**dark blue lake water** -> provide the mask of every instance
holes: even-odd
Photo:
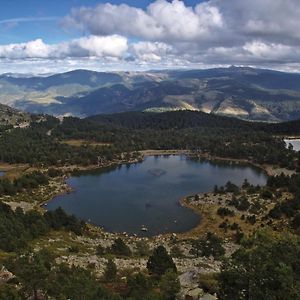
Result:
[[[68,184],[73,187],[74,192],[57,197],[48,203],[47,209],[54,209],[60,206],[67,212],[92,223],[103,227],[107,230],[113,232],[124,232],[141,235],[155,235],[166,232],[185,232],[198,224],[200,218],[190,210],[180,206],[178,201],[185,196],[201,192],[211,191],[215,185],[223,185],[229,180],[240,185],[246,177],[250,183],[262,185],[266,183],[266,175],[258,169],[248,166],[225,164],[216,164],[208,161],[203,162],[192,160],[184,156],[152,156],[145,158],[144,162],[128,165],[124,165],[114,168],[95,172],[91,172],[78,176],[74,176],[68,179]],[[143,225],[150,230],[146,233],[140,231]]]

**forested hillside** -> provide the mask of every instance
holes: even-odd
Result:
[[[291,157],[297,154],[286,149],[280,134],[299,134],[298,121],[279,124],[254,123],[232,118],[211,115],[199,112],[179,111],[180,112],[152,113],[144,113],[136,112],[111,115],[104,115],[83,119],[68,117],[61,122],[53,117],[47,117],[48,120],[32,122],[29,128],[17,128],[10,130],[3,129],[0,139],[0,160],[4,162],[55,165],[96,165],[100,160],[105,161],[119,158],[122,153],[150,149],[184,149],[196,151],[222,157],[240,158],[252,160],[259,163],[273,163],[296,168],[295,162]],[[76,146],[67,142],[71,140],[80,140],[84,142]]]

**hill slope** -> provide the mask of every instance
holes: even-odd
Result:
[[[300,118],[300,74],[295,74],[259,69],[232,67],[205,70],[173,71],[126,72],[112,73],[95,72],[84,70],[78,70],[46,77],[24,77],[9,75],[0,75],[0,102],[31,112],[59,115],[72,115],[84,117],[97,114],[133,111],[161,111],[185,109],[201,111],[221,115],[233,116],[248,120],[273,121],[286,121]]]
[[[2,104],[0,104],[0,126],[5,125],[10,125],[23,127],[21,126],[27,126],[28,122],[30,122],[31,118],[29,114],[25,113]]]
[[[241,120],[233,117],[221,116],[194,111],[189,111],[179,111],[158,113],[144,112],[129,112],[104,115],[96,115],[87,118],[81,121],[83,122],[87,121],[99,125],[112,126],[129,129],[144,129],[166,130],[198,128],[212,128],[233,129],[256,131],[264,132],[272,134],[285,135],[300,135],[300,119],[287,122],[276,123],[254,122],[250,122],[245,120]]]

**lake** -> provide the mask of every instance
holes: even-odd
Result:
[[[0,171],[0,177],[3,176],[4,176],[4,172]]]
[[[196,226],[200,220],[199,216],[189,209],[183,207],[178,203],[182,197],[202,192],[211,192],[215,185],[224,185],[229,180],[240,185],[246,177],[251,184],[265,185],[267,176],[262,171],[247,165],[239,165],[226,163],[218,164],[206,161],[193,160],[185,156],[150,156],[145,158],[143,162],[134,164],[122,165],[114,168],[86,173],[79,176],[72,176],[66,181],[74,189],[73,193],[58,196],[47,204],[47,209],[55,209],[60,206],[69,214],[73,214],[82,219],[99,226],[110,232],[125,232],[142,236],[150,236],[168,232],[184,232]],[[148,232],[141,232],[142,225],[148,227]]]
[[[293,150],[298,151],[300,151],[300,139],[286,139],[284,140],[288,148],[289,143],[290,144],[294,145],[293,146]]]

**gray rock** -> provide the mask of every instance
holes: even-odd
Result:
[[[177,298],[177,299],[182,300],[188,299],[191,300],[197,300],[202,299],[200,298],[204,296],[204,291],[200,288],[198,287],[194,287],[196,288],[188,289],[182,289],[180,293]]]
[[[219,299],[215,296],[210,294],[205,294],[204,296],[199,299],[200,300],[216,300]]]
[[[199,300],[203,295],[204,297],[204,292],[201,288],[197,287],[197,288],[190,290],[186,293],[186,297],[187,296],[194,300]]]
[[[197,288],[198,284],[197,286],[197,280],[198,278],[197,273],[196,273],[192,271],[189,271],[184,273],[179,276],[180,283],[182,287],[187,287],[191,288],[195,283]]]

